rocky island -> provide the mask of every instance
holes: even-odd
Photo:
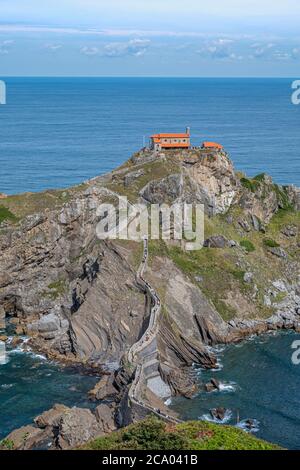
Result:
[[[280,186],[264,173],[250,179],[235,169],[224,149],[196,149],[158,151],[142,149],[116,170],[69,189],[4,197],[0,204],[0,319],[13,323],[17,334],[29,336],[29,346],[58,361],[77,364],[104,372],[100,381],[89,394],[96,405],[94,410],[67,407],[59,405],[37,417],[34,423],[12,432],[4,441],[19,449],[37,448],[46,445],[59,449],[73,448],[154,414],[170,425],[181,426],[180,420],[164,403],[168,397],[179,395],[191,398],[197,390],[192,368],[195,364],[207,369],[216,367],[216,358],[210,347],[219,344],[237,342],[251,335],[279,329],[293,329],[300,332],[300,251],[299,228],[300,190],[292,186]],[[96,235],[97,207],[102,203],[118,204],[118,196],[126,196],[130,203],[158,204],[180,202],[205,204],[205,242],[202,250],[187,252],[176,241],[146,240],[142,243],[123,240],[99,240]]]

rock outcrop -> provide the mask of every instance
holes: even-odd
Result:
[[[94,414],[90,409],[76,408],[70,408],[64,405],[57,404],[51,409],[46,411],[34,419],[34,424],[22,427],[10,433],[2,443],[2,449],[4,450],[8,447],[15,450],[44,449],[51,449],[62,450],[73,449],[94,438],[115,430],[114,415],[113,409],[107,405],[99,405],[96,409]]]

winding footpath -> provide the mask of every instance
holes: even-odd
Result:
[[[143,253],[143,258],[136,275],[136,281],[139,287],[148,295],[151,302],[150,311],[150,317],[148,327],[140,339],[130,349],[128,353],[128,361],[136,367],[135,373],[135,377],[130,387],[128,396],[131,403],[139,406],[153,413],[167,421],[174,423],[180,423],[182,421],[165,413],[161,410],[153,407],[149,404],[144,402],[142,398],[143,394],[142,391],[147,385],[147,375],[146,371],[153,368],[158,370],[159,362],[157,356],[156,336],[158,332],[158,321],[161,310],[161,302],[157,293],[143,277],[144,272],[147,265],[148,257],[148,240],[146,237],[143,241],[144,246]]]

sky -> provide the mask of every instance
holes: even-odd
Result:
[[[298,77],[300,70],[300,4],[299,0],[186,0],[5,0],[0,0],[0,77],[11,76],[205,76],[259,76]]]

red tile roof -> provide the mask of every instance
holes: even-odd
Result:
[[[222,145],[214,142],[203,142],[202,146],[204,147],[202,148],[211,148],[222,149],[223,147]]]

